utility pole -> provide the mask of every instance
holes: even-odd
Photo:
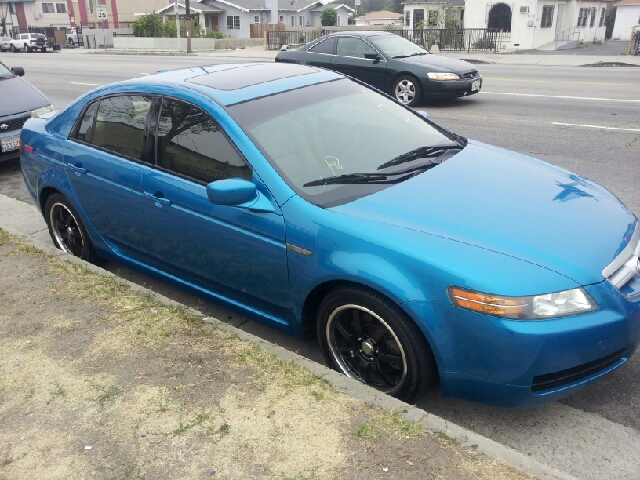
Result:
[[[191,30],[190,7],[190,0],[185,0],[186,14],[186,24],[187,46],[187,53],[192,53],[191,46]]]
[[[179,52],[181,51],[180,36],[180,29],[179,12],[179,8],[178,1],[176,0],[174,4],[175,16],[177,35],[177,51]]]

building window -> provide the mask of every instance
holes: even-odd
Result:
[[[411,16],[410,11],[406,11],[405,14],[405,26],[409,27],[410,25],[410,20]]]
[[[581,8],[579,9],[579,13],[578,20],[576,26],[580,27],[586,25],[587,15],[588,17],[589,8]]]
[[[428,13],[428,26],[431,27],[437,27],[439,23],[439,11],[437,10],[429,10]]]
[[[555,6],[543,6],[542,18],[541,23],[541,28],[548,28],[552,26],[553,22],[553,18]]]
[[[86,0],[87,10],[88,8],[89,13],[94,13],[94,1],[92,0]]]
[[[593,7],[591,9],[591,16],[590,23],[590,27],[592,27],[595,25],[595,21],[597,12],[597,8]]]
[[[9,3],[9,13],[12,14],[16,14],[16,8],[14,3]]]
[[[227,29],[231,30],[232,29],[240,29],[240,17],[238,16],[227,16]]]
[[[606,9],[604,8],[602,8],[599,22],[599,27],[601,27],[604,25],[605,19],[605,13]]]
[[[295,26],[295,16],[290,16],[290,26]]]
[[[42,12],[45,13],[55,13],[54,4],[52,3],[42,3]]]
[[[255,17],[254,15],[254,22],[255,24],[259,24],[260,22],[260,18],[257,14]]]
[[[339,12],[337,12],[337,15],[336,20],[337,18],[336,26],[341,26],[341,18]]]
[[[56,13],[62,13],[62,14],[66,13],[66,5],[62,3],[57,3],[56,6]]]
[[[304,26],[304,16],[299,16],[299,24],[300,26]]]

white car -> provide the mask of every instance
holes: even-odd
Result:
[[[17,37],[10,42],[12,52],[17,52],[23,49],[27,52],[31,52],[35,50],[40,50],[46,53],[46,49],[51,47],[48,40],[43,34],[37,33],[23,33],[16,36]]]
[[[66,30],[66,34],[67,44],[70,45],[74,45],[78,43],[78,35],[76,27],[67,27]]]
[[[10,37],[0,37],[0,52],[4,52],[11,49],[11,41],[14,40]]]

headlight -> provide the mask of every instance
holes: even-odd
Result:
[[[453,73],[437,72],[428,72],[427,75],[429,79],[437,81],[448,81],[459,80],[460,78],[457,74]]]
[[[31,111],[31,118],[34,118],[40,115],[54,111],[52,105],[47,105],[49,106],[39,108]]]
[[[453,305],[466,309],[493,316],[521,320],[534,320],[554,318],[589,312],[599,309],[597,303],[583,288],[578,288],[555,293],[522,297],[504,297],[466,290],[458,287],[449,287],[448,292]]]

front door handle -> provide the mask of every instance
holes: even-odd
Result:
[[[150,193],[145,191],[144,194],[145,197],[154,201],[158,206],[165,205],[170,205],[171,201],[168,199],[162,196],[158,196],[158,194],[162,195],[160,191],[155,194]]]
[[[87,173],[87,169],[82,167],[82,165],[81,163],[77,163],[76,165],[69,164],[69,166],[75,173],[78,176],[82,175]]]

